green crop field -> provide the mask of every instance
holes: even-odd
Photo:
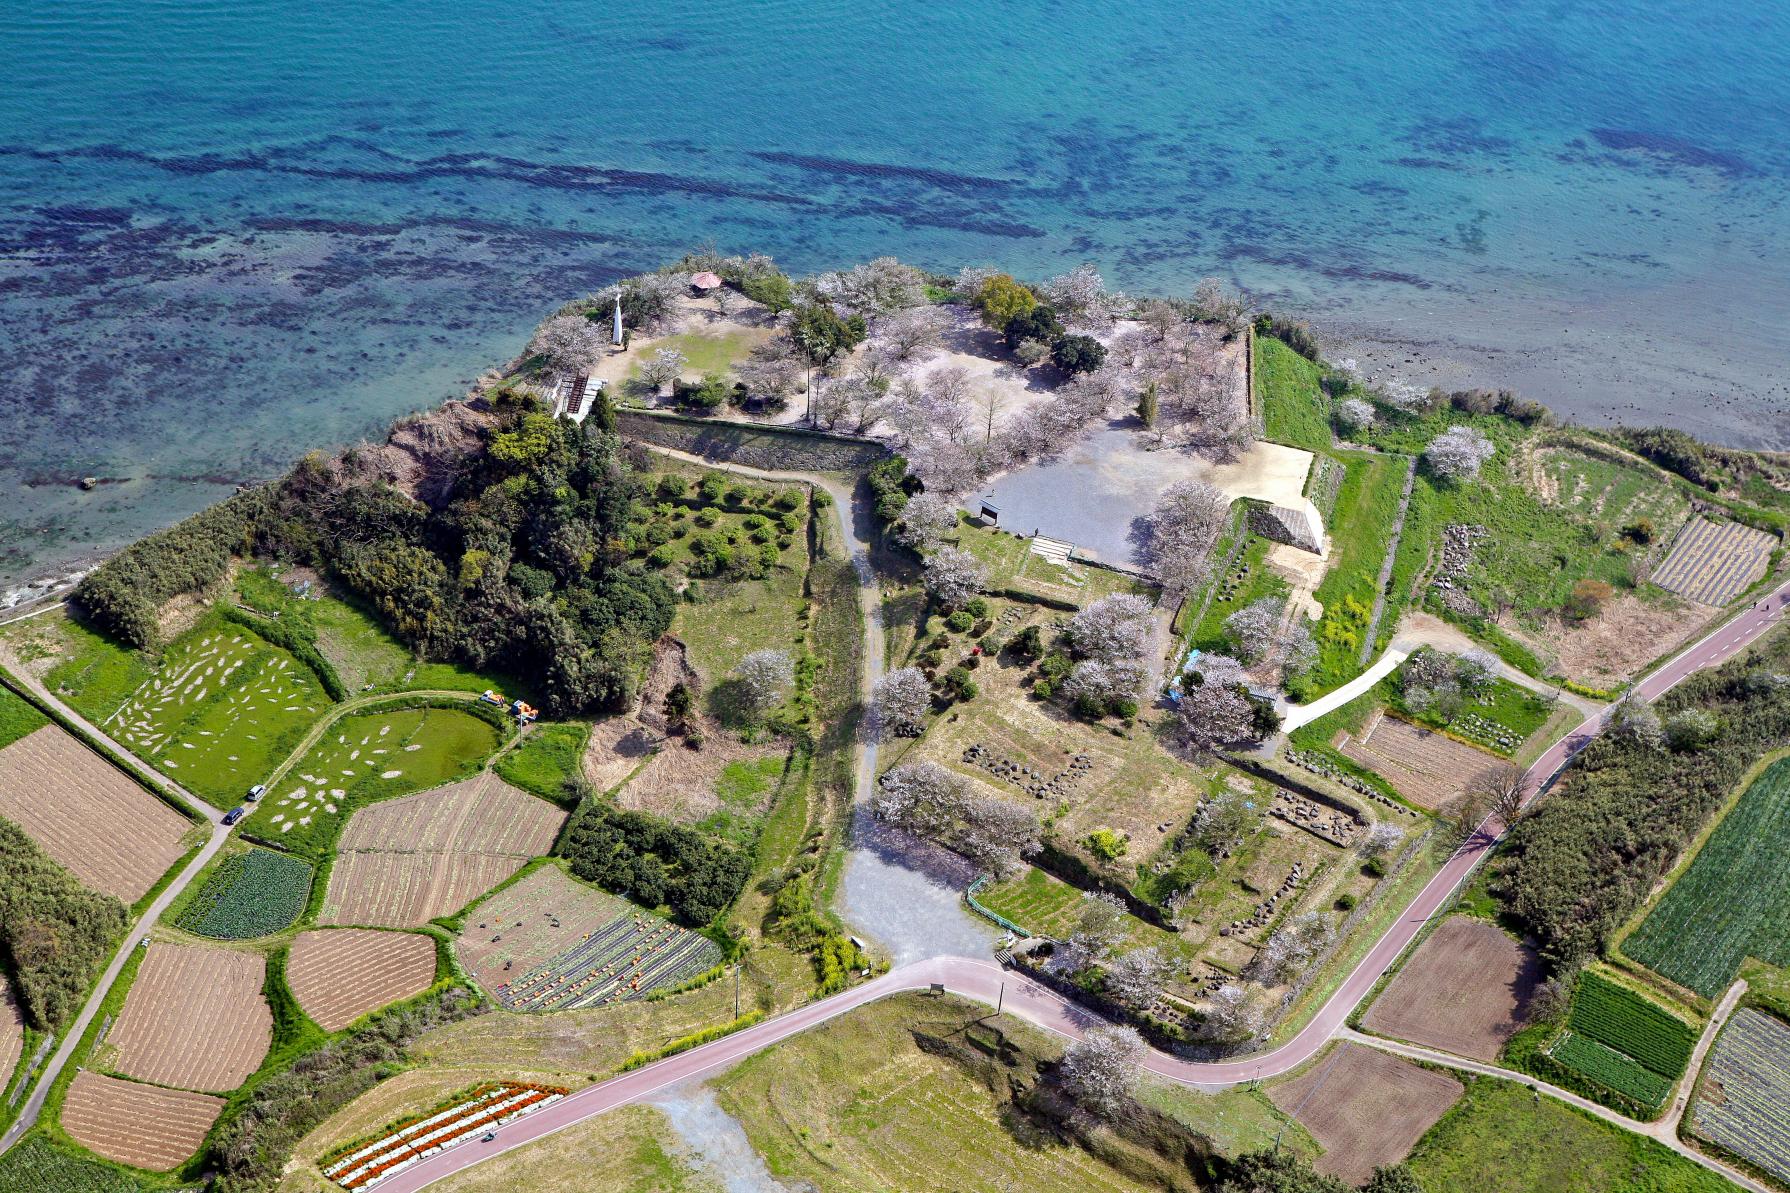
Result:
[[[1696,1042],[1697,1030],[1646,997],[1593,971],[1584,974],[1573,1002],[1569,1028],[1627,1054],[1659,1074],[1675,1079],[1684,1072]]]
[[[1784,1111],[1790,1104],[1790,1028],[1778,1019],[1749,1008],[1742,1008],[1724,1028],[1711,1053],[1689,1122],[1691,1132],[1736,1154],[1784,1182],[1790,1183],[1790,1118]]]
[[[312,867],[303,861],[270,849],[256,847],[227,856],[219,863],[177,921],[177,927],[197,935],[226,940],[250,939],[282,931],[293,923],[306,907],[312,880]]]
[[[1733,1193],[1735,1187],[1723,1178],[1658,1143],[1549,1098],[1537,1098],[1521,1084],[1482,1078],[1468,1085],[1466,1095],[1417,1144],[1407,1162],[1425,1193]]]
[[[326,850],[348,813],[359,804],[430,788],[473,773],[498,744],[498,731],[490,723],[459,709],[411,708],[351,715],[336,723],[290,770],[275,790],[269,792],[244,823],[244,831],[298,853],[316,857]]]
[[[1768,767],[1750,786],[1656,906],[1622,946],[1628,956],[1668,978],[1707,997],[1716,997],[1733,979],[1749,954],[1774,964],[1790,963],[1790,758]]]
[[[229,806],[285,757],[330,703],[314,674],[302,663],[243,628],[209,620],[167,648],[162,664],[103,727],[186,788],[220,806]]]
[[[1585,1036],[1569,1030],[1553,1047],[1551,1054],[1556,1061],[1609,1088],[1653,1108],[1658,1108],[1672,1089],[1673,1081],[1653,1072],[1632,1058]]]
[[[70,1155],[38,1137],[30,1137],[0,1156],[0,1193],[137,1193],[148,1186],[140,1184],[121,1168]]]

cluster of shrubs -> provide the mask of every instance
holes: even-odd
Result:
[[[39,1031],[58,1032],[77,1011],[126,929],[127,911],[117,898],[89,890],[47,855],[18,827],[0,818],[0,951],[28,1023]]]
[[[909,498],[920,486],[918,479],[909,475],[907,459],[897,455],[879,461],[868,469],[866,480],[875,500],[875,508],[879,521],[887,528],[899,521]]]
[[[986,279],[975,300],[985,322],[1001,331],[1009,350],[1023,364],[1029,366],[1048,358],[1060,370],[1070,375],[1097,371],[1105,361],[1107,349],[1091,336],[1068,333],[1053,309],[1041,301],[1033,290],[1004,273]]]
[[[821,839],[818,833],[810,835],[807,849],[787,870],[771,875],[760,884],[761,891],[772,896],[764,925],[768,935],[811,955],[815,968],[820,997],[843,990],[852,972],[868,964],[862,952],[830,917],[818,912],[812,878],[821,860]]]
[[[983,655],[989,650],[990,606],[985,598],[974,597],[944,619],[945,628],[933,636],[919,660],[920,668],[935,685],[934,706],[942,710],[954,703],[974,699],[979,691],[973,677],[973,671],[980,667]],[[948,653],[954,646],[953,636],[980,636],[977,648],[963,655],[957,663],[946,669]]]
[[[153,649],[160,645],[157,614],[161,605],[173,597],[203,589],[223,578],[232,555],[245,552],[252,540],[258,520],[271,502],[271,493],[263,488],[238,494],[163,531],[139,540],[102,564],[80,582],[74,597],[95,626],[130,646],[141,649]]]
[[[709,925],[735,901],[749,875],[751,860],[747,853],[688,828],[643,813],[619,809],[600,799],[585,797],[558,850],[578,877],[625,895],[648,907],[667,906],[678,919],[695,928]]]
[[[661,478],[655,493],[660,499],[651,509],[650,521],[629,525],[627,540],[630,550],[647,549],[646,562],[654,569],[668,568],[680,557],[676,542],[688,538],[686,574],[693,578],[724,576],[735,579],[761,578],[793,543],[801,527],[801,494],[794,489],[774,492],[737,484],[729,486],[713,475],[703,480],[690,498],[688,485],[682,476],[669,475]],[[723,513],[748,510],[764,510],[746,513],[737,527],[715,530]],[[691,524],[700,532],[691,535]]]

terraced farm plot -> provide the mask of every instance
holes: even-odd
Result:
[[[332,726],[248,816],[243,831],[295,852],[319,857],[334,837],[342,819],[358,804],[400,796],[440,785],[475,768],[498,744],[498,731],[486,721],[460,709],[408,708],[351,715]]]
[[[1354,1186],[1366,1181],[1376,1166],[1392,1165],[1404,1159],[1414,1145],[1461,1097],[1465,1089],[1458,1081],[1369,1047],[1345,1042],[1293,1079],[1268,1086],[1268,1097],[1283,1111],[1294,1116],[1326,1150],[1314,1166]]]
[[[549,852],[566,815],[553,805],[515,789],[488,773],[438,789],[377,804],[356,811],[342,835],[324,902],[321,922],[376,927],[414,927],[455,911],[512,874],[528,860]]]
[[[1790,1028],[1775,1018],[1750,1008],[1741,1008],[1724,1028],[1711,1051],[1691,1113],[1690,1128],[1695,1135],[1721,1146],[1786,1183],[1790,1183]]]
[[[1649,998],[1594,971],[1585,972],[1574,997],[1567,1031],[1547,1050],[1554,1061],[1649,1108],[1657,1109],[1685,1070],[1696,1042],[1696,1030]]]
[[[5,1090],[22,1053],[24,1023],[19,1005],[4,974],[0,974],[0,1092]]]
[[[272,1017],[262,995],[266,964],[259,954],[235,949],[157,942],[151,945],[116,1021],[103,1046],[114,1058],[107,1067],[140,1080],[177,1088],[221,1092],[236,1089],[258,1066],[272,1041]]]
[[[1550,1053],[1554,1060],[1606,1087],[1653,1109],[1659,1108],[1673,1088],[1673,1081],[1653,1072],[1634,1059],[1589,1037],[1568,1030],[1551,1046]]]
[[[1695,602],[1718,607],[1728,604],[1764,575],[1772,551],[1780,544],[1776,536],[1733,522],[1713,522],[1693,515],[1678,533],[1666,558],[1650,577],[1652,583]]]
[[[1457,915],[1445,921],[1421,945],[1369,1009],[1362,1022],[1369,1031],[1489,1062],[1496,1061],[1505,1042],[1522,1024],[1526,1005],[1541,976],[1536,954],[1490,923]]]
[[[307,904],[312,880],[312,867],[300,859],[268,849],[256,847],[224,857],[178,919],[177,927],[197,935],[226,940],[250,939],[282,931],[298,918]]]
[[[1596,525],[1603,534],[1613,534],[1645,517],[1662,533],[1670,533],[1689,512],[1686,501],[1671,484],[1641,465],[1619,462],[1559,444],[1537,448],[1527,458],[1529,486],[1545,504],[1570,512]]]
[[[1668,891],[1622,946],[1625,954],[1672,981],[1713,999],[1733,981],[1744,958],[1750,955],[1777,965],[1790,962],[1790,797],[1790,758],[1771,765],[1751,784]]]
[[[423,992],[432,984],[436,971],[436,945],[430,937],[409,933],[353,929],[303,932],[293,940],[286,968],[287,984],[304,1011],[326,1031],[337,1031],[368,1012]]]
[[[76,1075],[67,1092],[61,1114],[61,1123],[68,1135],[96,1154],[116,1162],[154,1171],[168,1171],[196,1153],[226,1103],[222,1098],[119,1079],[84,1070]]]
[[[1498,758],[1444,734],[1383,713],[1370,717],[1359,736],[1346,737],[1338,747],[1345,756],[1382,776],[1412,804],[1427,809],[1438,809],[1460,795],[1474,776],[1498,764]]]
[[[61,728],[49,724],[0,749],[0,816],[16,823],[49,855],[87,886],[131,904],[141,897],[183,853],[182,840],[191,826],[188,820]]]
[[[106,731],[193,791],[224,807],[233,803],[279,761],[330,703],[312,671],[289,654],[242,628],[213,626],[194,631],[168,648],[162,666],[105,724]]]
[[[718,964],[722,954],[714,942],[642,910],[617,897],[577,882],[556,866],[546,866],[472,909],[455,947],[477,982],[510,1011],[543,1011],[609,1004],[641,997],[662,986],[673,985]]]

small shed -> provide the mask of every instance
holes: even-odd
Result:
[[[691,289],[700,294],[706,294],[721,287],[724,283],[721,277],[710,271],[702,271],[693,275],[690,280]]]

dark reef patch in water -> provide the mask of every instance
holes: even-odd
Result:
[[[1752,164],[1735,154],[1711,149],[1673,135],[1643,131],[1606,128],[1593,128],[1590,133],[1603,147],[1619,152],[1641,152],[1673,164],[1694,168],[1711,169],[1731,177],[1748,177],[1760,173]]]
[[[930,167],[907,166],[774,151],[752,152],[752,158],[771,164],[791,166],[812,172],[876,179],[899,179],[922,182],[945,190],[962,191],[1011,191],[1021,184],[1011,180],[975,175],[961,174]]]

